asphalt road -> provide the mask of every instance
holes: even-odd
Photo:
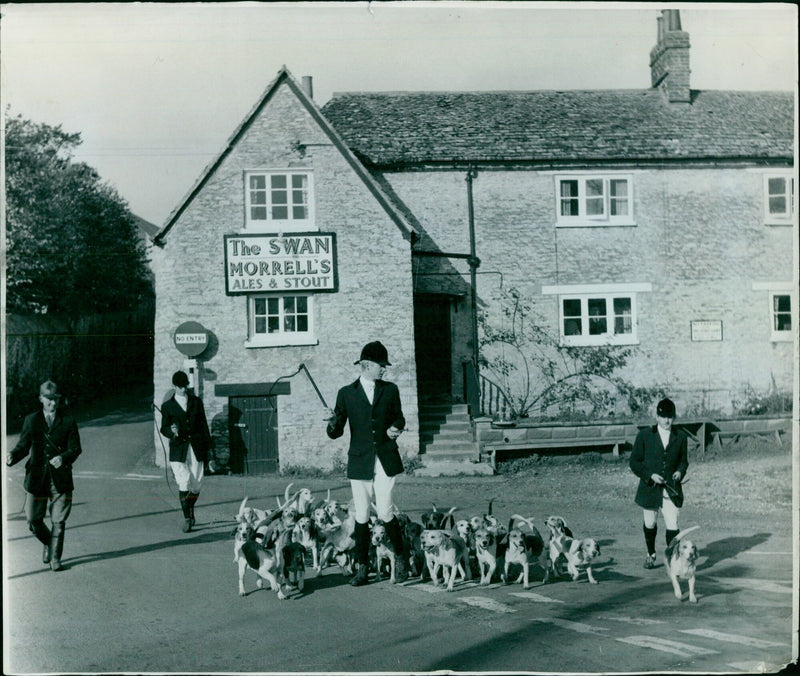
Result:
[[[413,580],[400,586],[385,582],[351,589],[337,568],[327,568],[319,578],[309,575],[304,592],[282,602],[270,591],[256,589],[254,575],[246,577],[247,596],[238,596],[231,532],[239,502],[246,494],[255,506],[272,507],[289,480],[278,477],[209,476],[198,504],[196,532],[182,534],[175,487],[152,462],[152,421],[145,413],[109,415],[80,425],[84,451],[76,466],[75,505],[67,527],[63,572],[54,573],[40,563],[41,547],[28,532],[21,510],[23,463],[4,472],[4,673],[153,672],[424,672],[442,670],[508,672],[774,672],[793,655],[792,537],[790,529],[752,521],[733,521],[727,531],[705,533],[697,587],[699,604],[675,600],[663,568],[643,570],[639,532],[622,535],[620,525],[610,522],[595,526],[604,553],[594,571],[600,584],[565,581],[530,587],[460,583],[452,593]],[[496,479],[404,478],[400,490],[405,504],[422,511],[431,492],[475,504],[476,488]],[[318,496],[330,487],[335,497],[347,497],[345,480],[306,480]],[[619,517],[629,526],[629,512]]]

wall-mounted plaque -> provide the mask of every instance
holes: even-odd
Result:
[[[722,320],[693,320],[690,322],[691,328],[691,340],[694,342],[717,342],[722,341]]]

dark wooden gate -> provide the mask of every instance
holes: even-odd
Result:
[[[278,469],[277,398],[273,396],[238,396],[229,398],[230,456],[230,470],[235,473],[256,474],[275,473]]]

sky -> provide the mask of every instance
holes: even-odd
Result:
[[[4,4],[0,21],[0,97],[3,111],[79,133],[83,141],[74,158],[95,167],[103,179],[115,187],[134,213],[161,228],[285,64],[296,80],[312,75],[315,101],[321,106],[336,92],[371,91],[439,91],[637,89],[650,87],[649,54],[657,39],[657,17],[664,5],[652,3],[401,2],[390,3],[124,3]],[[675,3],[691,42],[691,85],[693,89],[797,90],[797,6],[793,4]]]

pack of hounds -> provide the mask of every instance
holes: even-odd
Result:
[[[431,510],[422,514],[419,523],[400,511],[394,515],[401,525],[408,567],[412,576],[453,592],[456,581],[477,580],[480,585],[488,585],[498,577],[505,584],[522,584],[526,589],[530,586],[532,569],[538,568],[543,583],[566,577],[576,582],[584,571],[590,584],[597,584],[591,566],[601,552],[596,539],[575,537],[563,517],[549,515],[543,522],[546,538],[542,536],[531,518],[514,513],[505,525],[492,514],[492,499],[485,514],[457,520],[454,515],[456,508],[443,512],[433,505]],[[248,568],[256,573],[258,588],[267,582],[280,599],[287,599],[292,589],[303,591],[308,562],[318,576],[328,566],[337,565],[346,576],[353,573],[355,515],[351,504],[342,504],[329,496],[316,502],[310,489],[302,488],[291,494],[292,482],[286,487],[283,501],[270,511],[248,506],[248,497],[243,499],[236,517],[234,560],[238,565],[239,594],[245,596],[244,575]],[[679,534],[665,553],[665,564],[677,598],[682,598],[678,578],[689,580],[690,601],[695,602],[694,575],[697,548],[682,537],[692,528]],[[386,576],[394,583],[397,557],[383,523],[372,515],[371,522],[370,570],[378,582]]]

